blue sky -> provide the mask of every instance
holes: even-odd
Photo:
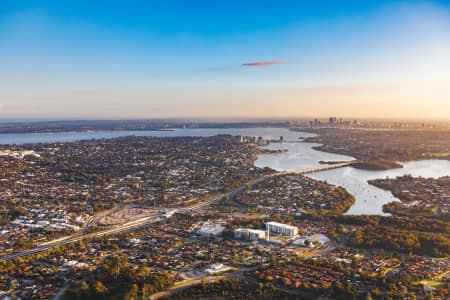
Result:
[[[11,1],[5,0],[0,10],[0,54],[2,61],[0,72],[0,117],[86,118],[197,117],[280,117],[324,116],[334,112],[343,116],[382,117],[387,113],[367,108],[391,104],[389,116],[414,117],[420,110],[424,117],[444,117],[450,114],[450,93],[445,84],[450,77],[450,3],[446,1],[171,1],[40,1]],[[247,62],[282,61],[286,63],[254,67],[241,65]],[[399,112],[406,104],[410,108]]]

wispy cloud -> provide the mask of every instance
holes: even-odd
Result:
[[[262,66],[273,65],[281,64],[285,64],[288,62],[282,61],[261,61],[259,62],[253,62],[243,63],[242,66],[258,67]]]

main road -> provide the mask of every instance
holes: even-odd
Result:
[[[30,256],[46,251],[55,247],[78,242],[83,240],[125,232],[150,225],[163,220],[163,219],[159,214],[155,214],[137,220],[118,225],[108,229],[92,233],[85,233],[85,231],[61,238],[48,242],[40,244],[38,247],[20,252],[4,257],[0,258],[0,260],[8,261],[16,258]],[[358,161],[351,161],[304,169],[301,169],[293,171],[279,172],[263,176],[253,180],[239,187],[209,199],[185,208],[174,209],[175,212],[191,213],[191,212],[208,206],[227,197],[234,198],[237,194],[246,190],[248,186],[252,186],[274,177],[292,174],[305,174],[349,166]]]
[[[122,224],[105,230],[92,233],[85,234],[79,235],[76,234],[49,242],[42,244],[35,248],[21,252],[10,255],[0,259],[5,261],[12,260],[19,257],[24,257],[40,253],[53,248],[56,246],[62,246],[67,244],[74,243],[87,239],[115,234],[133,230],[142,227],[144,227],[162,220],[160,216],[156,214],[156,215],[143,218],[133,221]]]

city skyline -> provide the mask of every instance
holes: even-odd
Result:
[[[189,5],[177,1],[165,2],[136,2],[132,5],[104,2],[93,4],[83,1],[70,4],[55,1],[21,2],[6,1],[0,13],[0,54],[4,61],[0,74],[0,118],[92,118],[285,118],[341,116],[345,118],[405,118],[409,119],[448,118],[450,114],[450,57],[450,5],[444,1],[376,1],[349,1],[343,4],[325,0],[319,4],[306,4],[291,0],[275,6],[267,1],[218,4],[200,1]]]

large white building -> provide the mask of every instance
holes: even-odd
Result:
[[[201,228],[197,231],[200,236],[209,237],[215,237],[221,234],[224,228],[224,227],[219,224],[213,224],[207,223],[200,227]]]
[[[206,269],[205,268],[205,272],[209,274],[210,275],[217,273],[226,271],[230,269],[230,267],[228,266],[226,266],[221,263],[218,263],[211,265]]]
[[[276,222],[269,222],[267,223],[266,224],[266,230],[270,232],[276,233],[282,235],[289,236],[293,236],[297,235],[298,231],[297,227],[280,223]]]
[[[266,238],[266,232],[263,230],[259,230],[243,228],[239,228],[234,231],[234,238],[237,239],[242,239],[244,235],[248,235],[249,240],[252,241],[253,241]]]

